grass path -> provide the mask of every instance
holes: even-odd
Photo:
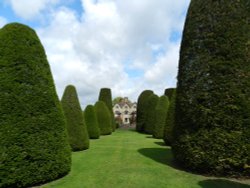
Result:
[[[147,135],[140,134],[134,131],[128,130],[118,130],[110,136],[102,136],[101,139],[91,141],[90,149],[82,152],[76,152],[72,154],[72,169],[70,174],[58,180],[42,186],[42,188],[250,188],[250,180],[238,182],[232,180],[224,179],[209,178],[179,170],[173,166],[173,159],[171,151],[169,147],[163,146],[162,140],[154,139]]]

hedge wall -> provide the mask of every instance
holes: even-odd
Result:
[[[34,30],[24,25],[16,23],[12,23],[3,27],[0,31],[0,100],[0,159],[1,163],[0,178],[0,188],[27,187],[46,182],[51,181],[64,175],[70,171],[71,161],[71,153],[67,138],[65,121],[55,88],[49,65],[42,45]]]
[[[156,111],[155,113],[157,102],[158,104],[159,97],[157,95],[153,94],[152,94],[145,103],[146,103],[146,109],[145,107],[146,115],[146,119],[144,129],[144,133],[151,134],[153,134],[154,126],[155,128],[156,118]]]
[[[187,168],[194,171],[218,175],[239,176],[249,176],[250,172],[250,79],[250,44],[249,40],[250,32],[250,5],[249,0],[243,0],[239,1],[231,0],[221,0],[217,1],[209,0],[205,1],[201,0],[192,0],[188,12],[181,46],[176,103],[176,125],[174,130],[175,140],[172,148],[174,152],[175,158]]]
[[[166,145],[171,145],[173,141],[173,129],[175,125],[175,103],[176,95],[176,91],[174,90],[172,94],[171,100],[170,101],[169,108],[167,114],[167,116],[164,129],[164,134],[163,139]]]
[[[99,101],[101,101],[105,102],[109,110],[111,115],[112,131],[116,131],[115,130],[117,126],[115,120],[114,114],[113,112],[112,97],[112,93],[110,88],[101,88],[99,95]]]
[[[103,135],[107,135],[112,134],[112,122],[110,112],[106,104],[102,101],[97,101],[95,104],[95,109],[97,116],[98,123],[100,130],[100,134]]]
[[[146,90],[142,92],[138,98],[137,105],[137,110],[136,125],[136,129],[138,132],[142,132],[144,131],[144,127],[146,119],[146,102],[149,96],[150,97],[153,93],[154,92],[150,90]]]
[[[89,136],[92,139],[98,139],[100,136],[100,129],[98,123],[97,117],[94,106],[92,105],[88,105],[85,109],[84,113],[84,117],[85,123],[86,124]]]
[[[89,137],[86,125],[85,124],[83,115],[78,98],[76,88],[72,85],[68,85],[65,89],[63,96],[61,101],[64,113],[66,118],[68,135],[69,135],[69,142],[71,146],[72,151],[79,151],[84,150],[89,148]]]
[[[164,95],[159,98],[159,99],[155,109],[155,122],[153,132],[153,137],[155,138],[162,139],[164,134],[164,129],[165,127],[167,114],[169,106],[169,100],[167,96]]]

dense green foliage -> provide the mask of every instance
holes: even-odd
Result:
[[[186,21],[181,48],[176,101],[176,125],[174,130],[175,140],[172,146],[176,159],[187,168],[198,172],[216,174],[214,175],[246,176],[250,176],[250,65],[250,44],[249,40],[250,32],[250,5],[249,0],[243,0],[239,1],[231,0],[209,1],[197,0],[192,0],[189,9]]]
[[[176,89],[177,88],[167,88],[166,90],[165,88],[164,95],[166,95],[169,99],[170,101],[172,97],[174,92]]]
[[[101,88],[99,95],[99,101],[101,101],[105,102],[109,110],[111,116],[112,130],[112,131],[116,131],[115,130],[117,126],[115,120],[114,114],[113,112],[112,97],[111,89],[107,88]]]
[[[149,96],[153,94],[153,91],[149,90],[146,90],[142,92],[138,98],[137,105],[137,111],[136,126],[136,130],[139,132],[143,132],[145,124],[146,118],[146,102]]]
[[[71,146],[72,151],[79,151],[90,148],[89,147],[89,137],[88,133],[87,128],[84,122],[83,112],[82,112],[75,87],[72,85],[68,85],[65,89],[63,96],[61,101],[64,113],[66,118],[68,135],[69,135],[69,142]]]
[[[146,104],[146,109],[145,107],[146,113],[146,119],[144,128],[144,132],[148,134],[153,134],[154,127],[156,120],[156,114],[155,112],[156,108],[159,98],[156,94],[153,94],[147,99]]]
[[[112,133],[112,122],[110,112],[106,104],[102,101],[97,101],[95,104],[95,109],[97,116],[98,123],[100,130],[100,134],[103,135],[108,135]]]
[[[26,187],[53,180],[66,174],[70,171],[71,161],[71,153],[67,138],[65,121],[60,103],[57,96],[49,65],[42,45],[34,30],[24,25],[16,23],[5,25],[0,31],[0,112],[0,182],[0,188]]]
[[[153,132],[153,137],[158,138],[158,139],[163,138],[165,125],[166,123],[166,119],[169,106],[169,100],[167,96],[164,95],[159,98],[159,99],[155,109],[155,122]]]
[[[175,123],[175,104],[176,96],[176,92],[175,90],[172,94],[171,100],[170,101],[169,108],[167,114],[167,116],[164,129],[164,135],[163,139],[166,145],[171,145],[171,144],[173,141],[173,130]]]
[[[98,123],[97,117],[94,106],[92,105],[88,105],[85,109],[84,113],[84,117],[85,123],[87,127],[88,133],[90,138],[94,139],[98,139],[100,135],[100,129]]]

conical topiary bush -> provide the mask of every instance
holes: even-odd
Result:
[[[64,175],[70,171],[71,161],[71,153],[67,138],[65,121],[60,103],[57,96],[49,65],[42,45],[34,30],[24,25],[17,23],[12,23],[3,27],[0,31],[0,113],[0,159],[1,163],[0,178],[0,188],[27,187],[46,182],[51,181]]]
[[[193,171],[217,175],[240,176],[250,176],[250,144],[249,140],[250,136],[250,46],[249,38],[250,34],[250,5],[249,0],[243,0],[239,1],[231,0],[223,0],[217,1],[209,0],[205,1],[201,0],[192,0],[187,15],[180,54],[176,102],[176,125],[174,129],[174,142],[172,145],[175,157],[183,166]]]
[[[112,130],[112,131],[116,131],[115,130],[117,126],[115,120],[115,119],[113,111],[112,98],[112,93],[110,88],[101,88],[99,95],[99,101],[101,101],[105,102],[105,103],[107,106],[109,110],[111,116]]]
[[[88,105],[85,109],[84,113],[84,117],[85,123],[87,127],[88,133],[90,138],[94,139],[98,139],[100,136],[100,129],[98,123],[97,117],[94,106],[92,105]]]
[[[145,123],[144,130],[145,133],[153,135],[154,125],[155,127],[156,115],[156,111],[155,113],[157,103],[158,103],[159,98],[156,94],[152,94],[148,99],[146,102],[146,119]]]
[[[159,98],[159,99],[155,109],[155,122],[153,132],[153,137],[156,138],[160,139],[163,138],[164,134],[164,129],[165,127],[167,114],[169,106],[169,101],[167,96],[164,95]]]
[[[108,135],[112,133],[112,129],[111,118],[110,112],[108,108],[104,102],[102,101],[97,101],[95,104],[95,110],[97,115],[98,123],[100,130],[100,134],[103,135]]]
[[[61,101],[64,113],[66,118],[68,135],[69,135],[69,142],[71,146],[72,151],[79,151],[90,148],[89,147],[89,137],[86,125],[85,124],[83,115],[78,98],[76,88],[72,85],[68,85],[65,89],[63,96]]]
[[[138,98],[137,105],[137,109],[136,126],[136,130],[139,132],[143,132],[144,130],[144,128],[146,120],[146,102],[149,96],[150,97],[153,93],[154,92],[150,90],[146,90],[142,92]]]

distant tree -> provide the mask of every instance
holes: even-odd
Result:
[[[103,135],[108,135],[112,133],[112,129],[111,118],[110,112],[106,104],[102,101],[97,101],[95,104],[95,109],[97,116],[98,123],[100,130],[100,134]]]
[[[64,112],[66,118],[68,135],[69,135],[69,142],[71,146],[72,151],[79,151],[84,150],[89,148],[89,137],[86,125],[85,124],[83,115],[78,98],[76,88],[72,85],[68,85],[65,89],[63,96],[61,101]]]
[[[142,92],[138,98],[137,106],[137,110],[136,125],[136,130],[139,132],[143,132],[144,130],[144,128],[146,120],[146,104],[147,104],[146,102],[149,97],[153,94],[153,91],[149,90],[146,90]]]
[[[176,160],[185,167],[196,172],[204,173],[223,176],[250,176],[250,144],[249,140],[250,136],[250,44],[249,40],[250,32],[250,4],[249,0],[236,0],[219,1],[209,0],[205,1],[201,0],[192,0],[188,12],[185,25],[181,47],[176,98],[176,123],[174,127],[174,140],[172,147]]]
[[[109,88],[101,88],[99,95],[99,101],[103,101],[107,106],[109,110],[111,116],[112,130],[113,131],[115,131],[116,127],[115,119],[113,111],[112,100],[112,96],[111,89]]]
[[[89,105],[85,108],[84,117],[85,123],[87,127],[88,133],[90,138],[94,139],[98,139],[100,135],[100,129],[98,123],[97,117],[94,106],[93,105]]]
[[[67,138],[65,121],[60,103],[58,99],[48,61],[47,60],[44,49],[35,31],[27,26],[17,23],[11,23],[3,27],[0,31],[0,128],[0,188],[10,188],[31,187],[37,184],[48,182],[63,176],[70,171],[71,163],[71,153]]]
[[[171,145],[173,141],[173,129],[175,125],[175,103],[176,95],[176,91],[174,91],[171,98],[168,111],[167,114],[166,122],[165,124],[164,131],[164,135],[163,139],[166,145]]]
[[[153,132],[153,137],[160,139],[160,138],[162,139],[164,135],[164,130],[166,122],[168,109],[169,107],[169,101],[167,96],[164,95],[159,98],[159,99],[155,109],[155,122]]]
[[[113,106],[118,103],[122,101],[123,99],[123,97],[117,97],[113,99],[112,104]]]
[[[145,123],[144,130],[145,133],[153,135],[153,132],[156,121],[156,111],[155,113],[157,102],[158,104],[159,97],[155,94],[154,94],[150,96],[146,102],[146,119]]]

